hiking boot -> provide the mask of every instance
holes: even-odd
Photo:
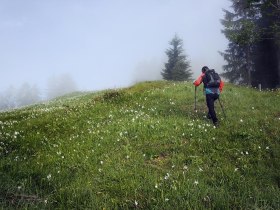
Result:
[[[220,126],[219,125],[218,121],[214,122],[213,123],[216,128]]]

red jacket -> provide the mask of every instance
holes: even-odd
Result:
[[[201,75],[192,83],[196,86],[198,86],[202,83],[204,75],[205,75],[205,73],[201,73]],[[222,92],[224,86],[224,82],[221,80],[219,88],[220,92]]]

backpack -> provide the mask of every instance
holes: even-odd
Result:
[[[216,73],[214,69],[210,69],[212,70],[209,70],[205,72],[205,76],[203,80],[204,84],[206,88],[219,88],[221,81],[221,79],[218,73]]]

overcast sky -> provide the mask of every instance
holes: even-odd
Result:
[[[5,90],[9,85],[19,86],[25,82],[38,85],[41,89],[45,88],[48,79],[53,76],[58,76],[65,73],[70,74],[80,90],[96,90],[128,86],[138,81],[161,79],[160,73],[167,59],[165,52],[169,46],[169,42],[176,34],[183,40],[185,52],[191,62],[191,67],[195,78],[199,73],[202,66],[207,65],[221,73],[224,61],[218,52],[226,50],[227,40],[221,32],[222,26],[220,22],[224,15],[222,9],[228,9],[230,5],[229,0],[96,0],[0,0],[0,70],[1,74],[0,91]]]

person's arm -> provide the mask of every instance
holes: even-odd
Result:
[[[219,88],[220,92],[222,92],[224,86],[224,82],[221,80]]]
[[[199,86],[202,82],[203,80],[203,76],[206,74],[202,73],[193,83],[195,86]]]

